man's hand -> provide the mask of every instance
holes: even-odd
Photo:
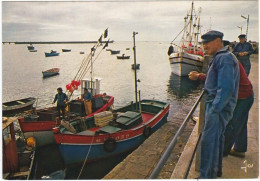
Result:
[[[192,71],[188,74],[189,78],[189,79],[194,80],[198,80],[198,78],[200,74],[201,73],[199,73],[196,71]]]

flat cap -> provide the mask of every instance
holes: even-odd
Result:
[[[237,37],[239,38],[245,38],[247,36],[244,34],[242,34]]]
[[[218,31],[213,30],[211,31],[210,31],[201,36],[202,42],[203,43],[207,43],[216,39],[216,38],[220,38],[222,41],[222,39],[224,35],[223,33]]]
[[[230,41],[227,40],[223,40],[224,47],[225,46],[230,45]]]

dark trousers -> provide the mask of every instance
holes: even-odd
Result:
[[[254,100],[254,95],[252,94],[249,98],[243,99],[238,99],[233,115],[233,118],[228,122],[224,135],[225,135],[225,139],[224,150],[223,155],[228,155],[233,145],[235,150],[241,152],[246,152],[247,150],[247,127],[249,110],[253,104]]]
[[[57,109],[59,118],[60,118],[60,110],[62,113],[62,117],[65,118],[65,106],[63,106],[57,105]]]
[[[224,134],[225,128],[228,122],[232,117],[232,112],[230,111],[224,111],[224,110],[218,113],[214,112],[212,109],[212,103],[207,103],[206,101],[205,118],[205,122],[204,129],[202,134],[201,143],[201,155],[200,174],[200,178],[206,179],[212,179],[216,178],[219,167],[220,165],[222,168],[222,161],[224,142]]]
[[[250,72],[251,67],[251,63],[250,60],[239,60],[239,61],[242,65],[243,66],[245,71],[247,75],[248,77]]]

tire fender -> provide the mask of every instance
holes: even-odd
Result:
[[[147,138],[151,135],[151,127],[145,126],[143,133],[144,137]]]
[[[104,143],[104,145],[103,146],[105,151],[108,152],[113,152],[116,148],[117,143],[116,143],[115,139],[111,138],[108,138]]]

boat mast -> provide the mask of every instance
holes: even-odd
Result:
[[[194,41],[194,52],[197,51],[198,43],[198,36],[200,33],[200,18],[201,8],[199,8],[198,13],[197,20],[198,18],[197,25]]]
[[[190,13],[189,26],[189,43],[193,42],[192,41],[192,31],[191,33],[192,28],[193,16],[193,3],[194,5],[193,1],[192,4]]]
[[[133,32],[133,39],[134,47],[133,45],[134,57],[134,62],[135,70],[134,68],[135,76],[135,81],[134,79],[135,83],[135,94],[136,106],[136,110],[137,108],[137,104],[138,100],[136,99],[138,99],[137,94],[137,79],[136,64],[136,52],[135,39],[135,35],[139,34],[137,33],[139,32]]]

